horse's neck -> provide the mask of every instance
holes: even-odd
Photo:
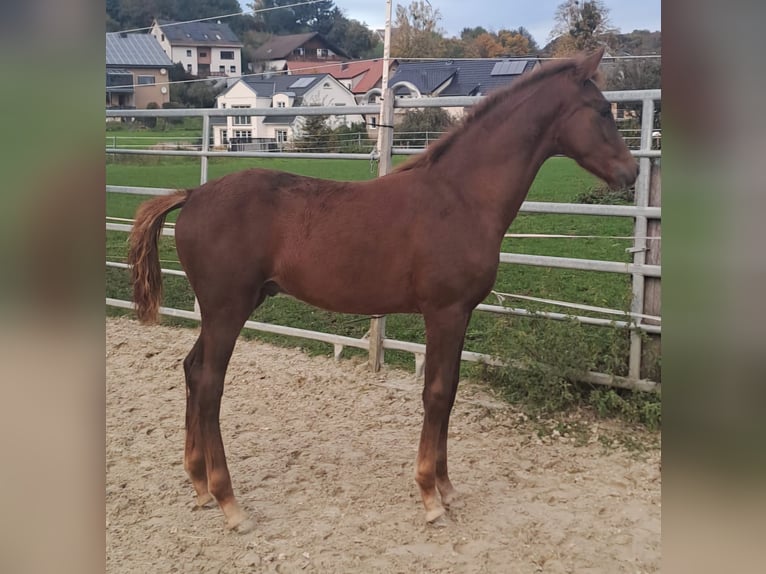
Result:
[[[441,160],[447,180],[464,191],[472,204],[483,208],[485,220],[497,227],[498,233],[504,233],[515,216],[543,162],[553,154],[553,130],[560,113],[559,104],[549,98],[536,98],[534,93],[524,95],[513,102],[500,102],[495,110],[489,110],[484,119],[470,126],[460,143],[447,150]]]

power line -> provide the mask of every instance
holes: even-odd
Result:
[[[308,5],[324,1],[322,0],[308,0],[292,4],[275,6],[249,11],[243,11],[222,15],[201,18],[178,22],[171,22],[162,25],[162,27],[173,26],[206,21],[223,19],[238,16],[256,14],[276,10]],[[138,32],[147,30],[151,30],[153,26],[137,28],[107,33],[114,34],[120,34]]]

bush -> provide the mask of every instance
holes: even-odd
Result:
[[[485,366],[482,375],[511,402],[517,404],[530,415],[548,415],[581,407],[590,407],[597,416],[604,418],[619,418],[628,422],[641,424],[650,429],[659,429],[661,421],[661,402],[659,394],[604,387],[578,382],[589,370],[603,370],[617,374],[625,368],[624,359],[627,352],[627,331],[616,328],[598,332],[600,337],[606,336],[612,338],[608,355],[604,356],[603,345],[597,343],[586,326],[576,321],[557,321],[541,318],[526,318],[513,317],[497,322],[494,355],[507,366]]]
[[[622,205],[627,204],[634,205],[635,197],[635,186],[613,190],[606,183],[600,182],[587,190],[577,195],[575,199],[576,203],[591,204]]]
[[[438,138],[440,134],[453,126],[454,120],[444,109],[438,108],[411,109],[405,113],[402,121],[397,127],[396,142],[400,145],[415,147],[424,147]]]

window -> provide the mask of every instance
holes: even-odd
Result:
[[[231,65],[230,68],[230,72],[232,73],[236,73],[237,70],[235,65]]]
[[[252,132],[249,130],[234,130],[234,137],[241,142],[247,143],[251,143],[252,136]]]
[[[164,42],[165,40],[165,35],[163,34],[161,34],[161,41]]]
[[[192,66],[191,64],[187,64],[186,68],[188,73],[192,73]]]
[[[140,85],[151,85],[155,84],[155,77],[150,75],[138,75],[137,78],[137,83]]]
[[[192,57],[192,51],[191,49],[187,49],[186,52],[186,56],[188,57]]]
[[[235,116],[233,119],[233,125],[251,125],[251,116]],[[232,109],[248,109],[252,106],[248,105],[231,105]]]
[[[329,53],[328,49],[324,48],[317,48],[316,52],[318,57],[328,57]]]
[[[369,122],[370,127],[375,128],[377,128],[377,117],[373,116],[370,119],[370,124]]]
[[[221,140],[222,144],[227,144],[228,142],[228,134],[227,130],[223,129],[222,131],[221,129]]]
[[[275,135],[277,143],[283,143],[287,142],[287,131],[285,130],[275,130]]]
[[[219,73],[225,73],[225,65],[219,65]]]
[[[224,102],[222,103],[221,104],[221,108],[224,109],[226,108],[226,103]]]
[[[294,55],[301,56],[305,55],[305,51],[303,47],[301,47],[294,49],[293,52]]]
[[[204,52],[200,51],[199,53],[199,57],[202,58],[206,58],[207,56],[207,52]]]
[[[283,101],[278,101],[277,103],[277,107],[280,108],[284,108],[286,107],[286,103]]]
[[[234,60],[234,51],[221,51],[220,56],[221,60]]]
[[[323,85],[323,89],[330,89],[331,87],[330,83],[329,82],[325,82]]]

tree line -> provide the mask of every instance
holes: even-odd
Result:
[[[448,37],[441,25],[441,12],[425,0],[413,0],[407,5],[397,4],[392,34],[392,58],[416,57],[449,58],[475,57],[562,56],[606,44],[612,52],[625,52],[635,55],[660,52],[660,33],[641,30],[622,35],[609,22],[609,10],[604,0],[564,0],[558,7],[554,16],[555,26],[547,44],[541,47],[524,26],[508,27],[492,30],[482,27],[464,28],[457,37]],[[254,0],[246,6],[252,13],[227,18],[226,22],[243,42],[245,59],[251,58],[253,51],[271,36],[315,32],[353,58],[381,57],[383,47],[377,34],[360,21],[347,18],[333,0],[322,0],[313,4],[294,6],[296,0]],[[106,28],[111,31],[148,27],[154,18],[180,21],[224,15],[243,11],[238,0],[106,0]]]

